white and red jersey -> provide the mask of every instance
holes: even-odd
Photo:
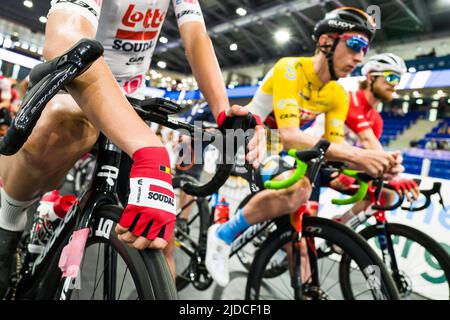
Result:
[[[198,21],[204,25],[203,15],[198,0],[52,0],[52,5],[49,14],[57,10],[68,10],[73,14],[78,14],[88,19],[97,30],[96,39],[101,42],[105,49],[104,57],[119,84],[127,95],[142,98],[142,90],[144,83],[144,77],[150,65],[151,61],[163,23],[169,9],[170,1],[172,2],[179,27],[186,22]]]
[[[360,90],[356,92],[349,92],[350,100],[349,109],[345,123],[345,142],[351,145],[359,146],[358,133],[368,129],[372,130],[375,136],[379,139],[382,135],[383,123],[382,117],[375,108],[370,105],[364,95],[364,91]],[[305,130],[305,132],[316,137],[323,137],[325,121],[324,117],[318,116],[312,126]]]

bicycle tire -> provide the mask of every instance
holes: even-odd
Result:
[[[362,237],[347,227],[333,221],[317,217],[304,217],[303,222],[303,237],[310,237],[321,238],[332,242],[351,254],[353,259],[359,267],[363,270],[374,265],[380,268],[380,277],[381,289],[387,299],[394,300],[400,299],[392,278],[384,266],[381,260],[373,250]],[[292,229],[290,225],[285,223],[268,237],[256,254],[250,269],[245,293],[246,299],[253,300],[259,300],[261,285],[267,280],[264,276],[265,270],[272,257],[285,245],[291,242]]]
[[[423,247],[431,254],[441,267],[445,275],[448,286],[448,294],[447,299],[450,299],[450,256],[448,252],[435,240],[423,232],[421,231],[406,225],[394,223],[388,223],[387,225],[388,233],[394,236],[400,236],[417,243]],[[360,235],[368,240],[377,236],[379,231],[377,229],[375,225],[373,225],[361,230]],[[352,294],[351,288],[348,288],[348,283],[342,283],[349,295]],[[342,261],[343,272],[347,272],[344,269],[348,268],[348,264],[344,265],[347,261]],[[409,247],[413,246],[410,242]],[[404,299],[407,296],[403,296]],[[399,291],[402,292],[400,289],[399,287]]]
[[[99,208],[94,212],[92,228],[85,248],[84,259],[80,267],[81,279],[83,276],[83,268],[89,268],[85,263],[88,249],[95,245],[107,245],[116,252],[111,255],[118,255],[123,261],[133,280],[138,299],[147,300],[174,300],[179,298],[168,266],[164,256],[161,250],[152,250],[148,249],[143,251],[133,249],[123,243],[118,239],[114,229],[123,211],[121,207],[111,205],[107,205]],[[70,298],[77,294],[80,298],[80,293],[73,290],[69,296]],[[65,283],[61,283],[58,292],[64,291],[63,287]],[[108,282],[107,286],[116,285]],[[97,297],[94,291],[92,298]],[[105,297],[104,291],[100,296]],[[106,300],[115,300],[110,297]]]

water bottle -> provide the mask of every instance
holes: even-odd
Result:
[[[78,199],[72,195],[60,195],[58,190],[54,190],[43,195],[39,203],[30,234],[30,240],[28,247],[29,252],[39,254],[44,249],[45,245],[52,235],[57,223],[64,218],[71,207]]]
[[[223,196],[220,201],[217,204],[214,209],[214,223],[217,223],[222,224],[227,222],[229,218],[229,203],[225,201],[227,200]]]

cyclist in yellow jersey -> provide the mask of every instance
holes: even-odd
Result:
[[[347,94],[340,84],[334,81],[323,83],[318,77],[314,68],[314,57],[290,57],[279,60],[271,71],[266,75],[261,86],[248,106],[250,111],[259,115],[271,129],[280,129],[292,127],[297,129],[301,126],[313,120],[320,114],[326,114],[327,130],[325,137],[330,141],[339,143],[343,141],[343,126],[348,110],[348,98]]]
[[[390,154],[380,150],[362,150],[351,146],[340,144],[344,137],[344,123],[348,110],[348,98],[343,88],[334,81],[349,74],[362,61],[375,32],[375,25],[371,17],[359,9],[344,7],[335,10],[327,14],[324,19],[318,22],[314,31],[314,38],[317,48],[315,56],[310,58],[284,58],[278,61],[265,78],[262,85],[249,105],[249,110],[260,117],[270,128],[278,128],[283,148],[306,148],[314,146],[319,139],[306,134],[300,130],[300,125],[315,118],[318,114],[326,113],[326,138],[333,142],[327,152],[327,159],[346,162],[355,168],[365,171],[374,176],[403,171],[399,154]],[[219,285],[224,286],[229,282],[228,261],[230,245],[236,236],[251,225],[295,211],[310,198],[311,186],[306,178],[286,190],[264,190],[258,193],[226,223],[220,225],[215,224],[209,228],[205,264],[212,277]],[[271,161],[264,163],[261,170],[263,178],[284,177],[291,168],[282,158],[276,164]]]

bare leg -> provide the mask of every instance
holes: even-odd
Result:
[[[0,175],[3,180],[5,191],[13,198],[21,201],[30,200],[42,193],[56,188],[63,180],[68,171],[80,157],[92,148],[98,136],[98,132],[86,118],[70,96],[65,94],[55,96],[47,106],[26,144],[18,153],[12,156],[0,156]]]
[[[243,214],[247,223],[251,225],[264,221],[278,217],[285,214],[296,211],[300,206],[308,201],[311,193],[311,186],[307,178],[304,178],[288,189],[276,190],[264,190],[255,195],[243,208]],[[284,179],[286,175],[292,174],[290,172],[286,172],[276,178]]]

